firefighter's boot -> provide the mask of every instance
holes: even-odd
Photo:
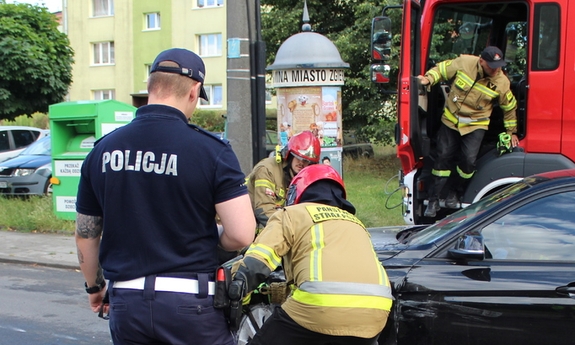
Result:
[[[457,193],[455,190],[450,190],[445,201],[445,206],[449,208],[458,208],[459,205],[459,201]]]
[[[427,206],[423,216],[432,218],[436,216],[437,211],[441,210],[440,209],[439,201],[436,199],[430,199]]]

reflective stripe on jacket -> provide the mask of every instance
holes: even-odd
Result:
[[[247,251],[243,264],[250,271],[257,269],[265,276],[282,264],[287,281],[294,284],[294,292],[281,307],[300,325],[310,330],[324,334],[352,336],[367,338],[376,336],[384,327],[392,304],[392,294],[387,274],[375,254],[369,234],[361,222],[353,215],[338,208],[315,203],[304,203],[287,207],[273,214],[267,225]]]
[[[250,174],[246,179],[246,183],[248,187],[248,191],[256,219],[258,223],[258,227],[263,228],[266,224],[270,216],[280,207],[284,205],[285,201],[287,186],[284,186],[284,173],[283,169],[287,164],[284,162],[277,163],[274,157],[269,157],[262,160],[255,166]]]
[[[477,129],[487,130],[494,103],[498,103],[504,114],[504,125],[508,134],[517,133],[517,123],[516,114],[517,102],[510,88],[509,78],[501,71],[492,77],[485,75],[479,61],[479,57],[470,55],[462,55],[457,58],[440,62],[433,68],[426,72],[425,76],[430,80],[430,86],[453,79],[446,101],[442,122],[450,128],[457,130],[463,135]]]

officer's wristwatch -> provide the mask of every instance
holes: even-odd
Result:
[[[106,282],[104,279],[101,283],[95,286],[89,287],[88,288],[87,283],[83,284],[85,285],[86,292],[89,294],[94,294],[99,292],[106,286]]]

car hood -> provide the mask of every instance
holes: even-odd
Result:
[[[0,168],[37,168],[42,166],[51,162],[51,156],[41,155],[20,155],[18,156],[0,163]]]
[[[411,226],[396,226],[376,227],[367,229],[370,234],[372,243],[375,251],[381,259],[394,256],[407,248],[405,245],[400,243],[397,239],[397,235],[402,231],[410,227]]]

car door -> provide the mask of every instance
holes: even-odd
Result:
[[[535,196],[478,227],[470,228],[465,231],[482,234],[487,257],[482,260],[457,261],[446,256],[447,249],[441,249],[421,261],[407,273],[406,282],[398,292],[398,309],[400,320],[398,326],[398,344],[573,344],[575,337],[575,255],[575,189],[571,189]],[[445,248],[454,248],[455,238]]]

